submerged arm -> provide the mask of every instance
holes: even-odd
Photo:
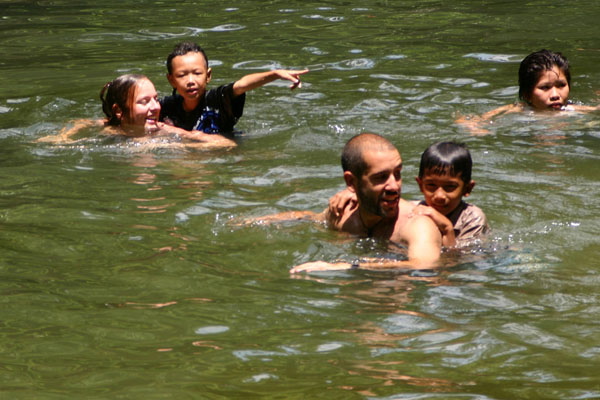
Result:
[[[82,119],[73,121],[73,126],[62,128],[58,135],[50,135],[37,139],[36,142],[59,143],[71,143],[74,141],[69,139],[78,133],[83,129],[94,126],[100,127],[104,125],[104,120],[99,120]]]
[[[289,211],[280,213],[257,217],[247,219],[243,221],[243,225],[255,224],[262,225],[268,225],[274,223],[280,222],[295,221],[310,221],[321,222],[325,220],[324,213],[317,213],[310,211]]]
[[[162,134],[170,134],[175,135],[193,142],[198,142],[195,144],[193,143],[187,144],[191,147],[235,147],[237,146],[236,142],[219,134],[210,134],[195,130],[194,131],[190,131],[167,124],[161,123],[160,126]]]
[[[489,129],[484,129],[484,125],[490,121],[496,116],[522,111],[524,106],[520,103],[512,104],[499,107],[485,113],[480,116],[475,115],[465,116],[461,116],[454,121],[456,123],[464,127],[474,135],[482,135],[490,133]]]
[[[437,227],[429,217],[421,216],[417,216],[407,223],[403,236],[408,245],[408,260],[370,259],[362,260],[358,263],[340,262],[333,262],[319,261],[306,263],[293,267],[289,272],[293,273],[334,270],[363,269],[373,270],[407,268],[410,269],[427,269],[437,267],[440,256],[441,248],[441,235]]]

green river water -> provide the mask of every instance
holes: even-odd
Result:
[[[542,47],[565,53],[572,65],[572,100],[587,105],[600,104],[600,2],[590,1],[314,1],[12,1],[0,0],[0,356],[0,398],[7,399],[578,399],[600,398],[600,121],[598,112],[546,118],[528,115],[506,116],[489,125],[490,135],[474,136],[453,122],[461,114],[478,114],[517,100],[517,70],[521,58]],[[450,268],[412,273],[356,271],[290,276],[288,269],[305,261],[391,256],[384,243],[350,238],[309,223],[283,223],[270,226],[237,226],[238,220],[288,210],[323,210],[329,197],[343,187],[338,155],[351,136],[366,131],[381,133],[399,146],[405,163],[403,197],[422,198],[414,181],[421,152],[434,141],[454,139],[468,144],[474,159],[475,190],[469,200],[484,209],[494,232],[485,246],[454,258]],[[310,68],[301,89],[290,93],[287,82],[276,82],[248,93],[235,150],[144,150],[128,144],[109,144],[93,138],[75,145],[53,146],[35,140],[55,133],[75,119],[102,117],[98,93],[104,83],[125,72],[140,72],[152,79],[161,95],[170,94],[164,61],[175,44],[183,40],[195,40],[206,49],[213,71],[212,87],[270,68]]]

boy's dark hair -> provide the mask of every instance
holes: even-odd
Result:
[[[190,52],[196,52],[202,54],[206,63],[206,68],[208,68],[208,59],[206,55],[204,50],[197,44],[193,42],[181,42],[176,45],[171,53],[168,55],[166,63],[167,69],[169,74],[173,73],[172,72],[172,61],[174,57],[178,56],[182,56]]]
[[[471,182],[472,166],[472,159],[470,153],[465,145],[461,143],[451,142],[439,142],[431,145],[422,153],[419,170],[419,177],[421,180],[426,173],[432,173],[438,175],[442,175],[446,173],[454,176],[459,175],[465,184]]]
[[[569,87],[571,86],[571,75],[567,58],[560,53],[544,49],[530,54],[522,60],[519,70],[519,99],[528,101],[542,72],[550,70],[555,66],[559,68],[564,74],[567,80]]]
[[[121,122],[114,112],[113,106],[116,105],[120,108],[123,114],[129,116],[133,107],[135,92],[140,81],[149,79],[146,76],[138,74],[127,74],[117,77],[112,81],[104,85],[100,93],[100,98],[102,102],[102,108],[108,120],[107,124],[113,126],[119,126]]]

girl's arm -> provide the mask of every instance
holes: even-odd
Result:
[[[78,133],[83,129],[94,126],[100,127],[104,126],[104,120],[97,120],[81,119],[73,121],[73,126],[63,128],[57,135],[50,135],[37,139],[36,142],[57,143],[73,143],[74,141],[69,139]]]
[[[484,128],[484,125],[489,122],[495,117],[499,115],[503,115],[515,112],[519,112],[523,111],[523,103],[516,103],[499,107],[485,113],[480,116],[473,115],[469,116],[461,116],[454,121],[456,123],[464,127],[471,132],[472,135],[483,135],[491,133],[488,129]]]

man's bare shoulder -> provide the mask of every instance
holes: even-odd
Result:
[[[400,203],[400,211],[394,227],[394,230],[390,238],[392,241],[406,243],[410,242],[414,235],[415,235],[422,231],[429,232],[434,228],[435,233],[438,231],[437,227],[433,221],[429,217],[422,215],[414,215],[413,211],[417,204],[402,199]]]

